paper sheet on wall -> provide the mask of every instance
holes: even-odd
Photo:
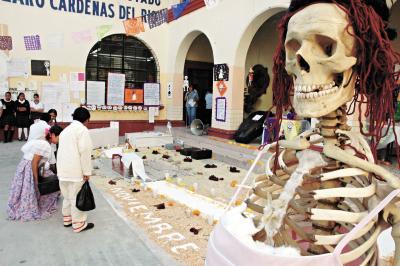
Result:
[[[173,83],[171,80],[169,83],[168,81],[167,88],[167,95],[168,99],[172,99],[173,97]]]
[[[85,74],[80,72],[71,72],[70,75],[70,85],[71,91],[84,91],[85,89]]]
[[[45,106],[46,111],[53,108],[57,110],[59,118],[63,118],[62,109],[62,105],[70,103],[70,96],[68,88],[68,83],[62,82],[43,82],[42,87],[42,94],[41,99]]]
[[[160,104],[160,84],[158,83],[145,83],[144,86],[144,105],[147,106],[159,106]]]
[[[113,73],[108,73],[108,81],[107,100],[107,104],[110,105],[124,105],[124,100],[125,80],[125,74]]]
[[[67,83],[68,82],[67,77],[68,76],[64,73],[63,73],[59,75],[59,82],[62,82]]]
[[[62,122],[72,122],[72,115],[74,111],[78,106],[79,105],[73,104],[67,103],[69,104],[63,104],[62,107]]]
[[[44,82],[42,85],[42,94],[41,101],[45,104],[56,104],[58,101],[58,95],[60,88],[59,83],[53,82],[54,83]]]
[[[87,96],[86,103],[92,105],[105,105],[105,82],[97,81],[87,81]]]
[[[7,62],[8,77],[23,77],[27,76],[30,72],[29,68],[30,64],[30,61],[26,59],[13,59]]]
[[[18,91],[25,91],[26,85],[25,87],[25,82],[21,81],[18,81],[17,83],[17,87],[16,85]]]
[[[156,107],[149,107],[148,113],[149,115],[149,123],[154,123],[155,111]]]
[[[62,104],[58,103],[44,103],[44,111],[46,112],[51,109],[55,109],[57,112],[57,121],[61,121],[61,120],[63,116],[62,111],[63,107],[62,109]]]
[[[80,100],[80,92],[78,91],[72,91],[72,98],[75,100]]]
[[[218,121],[225,122],[226,120],[226,98],[221,97],[217,97],[219,98],[216,98],[216,120]]]
[[[64,42],[64,35],[61,33],[58,33],[47,36],[47,38],[45,38],[44,43],[46,47],[47,48],[58,49],[63,48]]]
[[[5,82],[1,82],[0,85],[0,97],[2,98],[4,96],[5,92],[9,91],[9,86],[8,81],[3,81]]]
[[[62,103],[70,103],[71,101],[70,93],[68,89],[64,87],[63,87],[60,93],[59,94],[59,102]]]
[[[38,87],[38,82],[35,80],[30,80],[28,83],[28,89],[32,91],[36,91],[37,93]]]

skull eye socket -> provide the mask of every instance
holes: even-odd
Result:
[[[298,40],[294,39],[289,39],[291,40],[286,41],[285,45],[285,49],[287,54],[287,57],[294,58],[296,54],[299,49],[300,49],[301,45],[301,44]]]
[[[337,46],[337,42],[331,38],[326,36],[321,35],[317,35],[315,36],[316,42],[320,48],[323,55],[327,57],[331,57],[336,51]]]

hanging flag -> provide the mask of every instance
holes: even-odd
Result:
[[[185,1],[179,4],[173,5],[172,6],[172,10],[174,18],[175,19],[177,19],[182,13],[188,4],[189,4],[190,0],[185,0]]]
[[[76,43],[84,43],[91,42],[93,37],[92,31],[90,30],[83,30],[85,31],[73,32],[71,33],[71,37],[75,44]]]
[[[136,35],[140,33],[141,32],[145,32],[144,25],[141,17],[137,18],[134,18],[123,21],[126,34],[127,35]]]
[[[151,29],[158,26],[162,25],[163,23],[167,23],[167,17],[168,11],[167,9],[163,9],[161,10],[152,12],[147,15],[147,21],[149,25],[150,30]]]
[[[204,0],[204,2],[207,8],[211,8],[217,5],[219,1],[220,0]]]
[[[0,50],[12,50],[12,37],[10,36],[0,36]]]
[[[107,33],[111,30],[112,26],[113,25],[103,25],[98,27],[97,28],[97,35],[99,40],[100,40],[104,37],[105,37]]]
[[[29,36],[24,36],[24,41],[26,50],[41,50],[41,46],[40,37],[39,35],[33,35]]]

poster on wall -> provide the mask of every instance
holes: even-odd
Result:
[[[124,105],[124,100],[125,80],[125,74],[113,73],[108,73],[108,77],[107,96],[107,104],[110,105]]]
[[[216,100],[216,120],[221,122],[225,122],[226,120],[226,110],[227,106],[226,99],[225,97],[217,97]]]
[[[160,84],[158,83],[145,83],[144,86],[144,105],[147,106],[159,106],[160,104]]]
[[[214,67],[214,81],[219,81],[223,80],[225,81],[229,81],[229,68],[227,64],[215,64]]]
[[[173,82],[168,82],[167,89],[167,97],[170,99],[174,98],[173,97]]]
[[[222,96],[226,93],[227,89],[227,87],[224,81],[222,80],[221,80],[217,82],[216,85],[218,91],[220,95],[221,96]]]
[[[73,114],[75,109],[80,106],[76,104],[67,103],[62,105],[62,121],[65,122],[71,122],[73,121],[72,114]]]
[[[11,77],[24,77],[28,75],[29,71],[29,60],[25,59],[12,59],[9,61],[7,61],[7,66],[8,76]]]
[[[48,60],[31,60],[31,73],[32,75],[45,76],[50,76],[50,61]]]
[[[91,105],[105,105],[105,82],[101,81],[87,81],[86,104]]]
[[[70,87],[71,91],[84,91],[85,89],[85,73],[81,72],[70,72]]]
[[[126,88],[125,91],[125,104],[143,104],[144,97],[143,93],[143,89],[138,89]]]
[[[12,37],[10,36],[0,36],[0,50],[12,50]]]

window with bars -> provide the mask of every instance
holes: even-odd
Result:
[[[142,42],[136,38],[131,36],[127,36],[123,34],[117,34],[115,35],[107,36],[93,46],[89,53],[86,64],[86,81],[104,81],[107,89],[107,78],[109,72],[125,74],[125,88],[138,89],[143,89],[144,83],[159,83],[159,72],[156,60],[151,50]]]

